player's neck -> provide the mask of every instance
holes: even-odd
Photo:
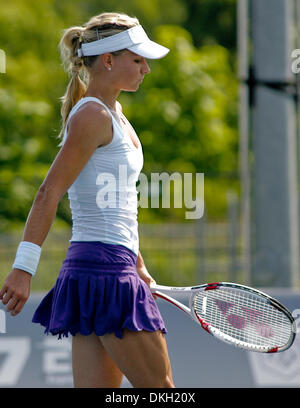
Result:
[[[92,81],[91,80],[87,89],[85,96],[88,97],[95,97],[99,99],[104,102],[105,105],[111,109],[115,111],[116,111],[116,102],[118,97],[120,93],[120,90],[114,89],[110,86],[106,86],[102,84],[102,86],[95,86],[98,84],[96,84]]]

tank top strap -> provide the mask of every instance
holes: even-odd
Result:
[[[97,103],[101,105],[105,108],[112,118],[113,118],[113,116],[110,110],[106,104],[101,100],[95,97],[84,97],[78,101],[76,105],[73,106],[74,111],[72,111],[72,115],[77,111],[79,107],[83,105],[84,103],[92,101]]]
[[[113,122],[114,120],[117,124],[119,127],[119,125],[116,119],[108,107],[104,102],[99,99],[95,97],[83,97],[74,105],[69,114],[67,120],[65,128],[64,136],[62,142],[59,144],[61,145],[64,143],[67,136],[67,127],[70,119],[83,104],[91,101],[95,102],[99,104],[104,107],[111,117]]]

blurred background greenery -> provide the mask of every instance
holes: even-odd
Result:
[[[120,98],[125,114],[135,128],[143,145],[145,162],[143,173],[149,176],[151,172],[176,172],[205,173],[205,216],[207,220],[216,221],[226,220],[228,213],[228,191],[239,193],[238,155],[236,51],[236,0],[153,0],[149,1],[131,0],[122,1],[118,0],[14,0],[7,2],[0,0],[0,48],[6,52],[6,74],[0,74],[0,233],[8,233],[23,227],[36,192],[58,151],[58,135],[61,124],[59,99],[64,93],[69,79],[63,70],[59,56],[58,45],[63,29],[73,25],[82,25],[93,15],[106,11],[119,11],[137,17],[152,38],[172,50],[164,59],[150,62],[151,74],[147,76],[137,93],[123,93]],[[185,209],[139,209],[139,223],[189,223],[184,218]],[[66,195],[59,206],[54,228],[70,227],[71,219]]]

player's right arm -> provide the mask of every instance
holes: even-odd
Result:
[[[109,143],[112,137],[112,125],[110,116],[99,104],[91,103],[87,103],[69,120],[68,136],[64,144],[57,155],[36,195],[25,225],[22,241],[28,241],[41,246],[46,238],[56,215],[58,204],[68,189],[76,179],[92,155],[96,148]],[[14,268],[8,275],[0,292],[0,298],[3,304],[8,304],[7,309],[13,315],[20,312],[29,296],[30,288],[31,275],[27,272],[20,269]]]

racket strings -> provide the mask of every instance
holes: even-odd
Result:
[[[268,300],[253,293],[242,291],[238,289],[221,287],[215,290],[211,290],[197,293],[194,299],[194,310],[198,316],[213,327],[231,338],[241,342],[257,346],[270,347],[277,347],[287,344],[290,338],[291,332],[291,323],[288,317],[281,311],[271,305]]]

